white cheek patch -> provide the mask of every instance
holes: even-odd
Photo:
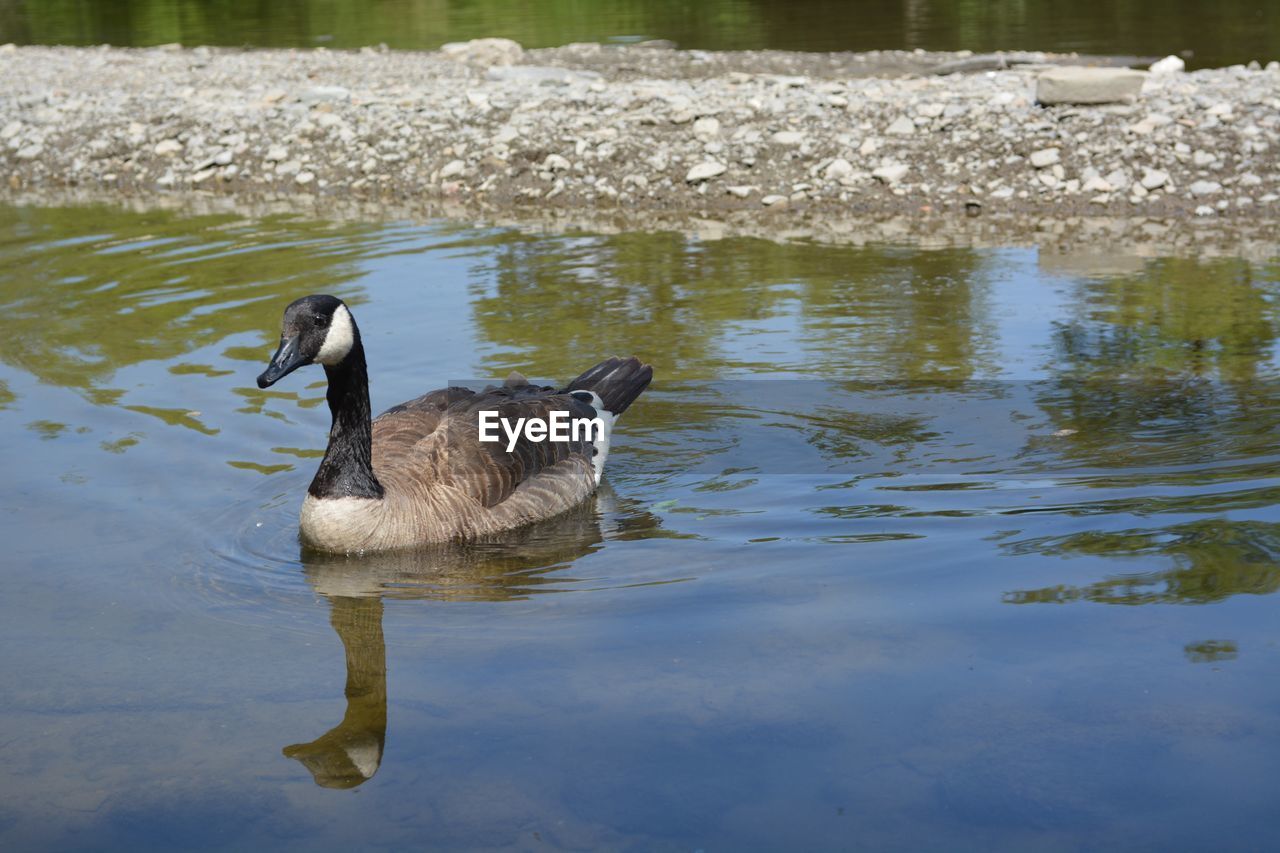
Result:
[[[350,313],[345,305],[340,305],[334,313],[323,344],[315,359],[317,363],[330,366],[337,365],[347,356],[353,346],[354,338],[354,329]]]

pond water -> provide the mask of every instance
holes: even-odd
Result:
[[[629,42],[662,38],[689,49],[777,49],[819,51],[902,49],[953,50],[1046,50],[1113,55],[1184,55],[1191,68],[1280,59],[1280,6],[1267,0],[1083,0],[1068,4],[1046,0],[796,0],[781,3],[759,0],[552,0],[535,4],[521,0],[289,0],[267,4],[252,0],[114,0],[7,0],[0,4],[0,43],[153,45],[166,43],[300,47],[324,46],[346,48],[384,43],[399,49],[434,49],[444,42],[491,36],[511,37],[530,47],[550,47],[576,41]]]
[[[937,849],[1264,849],[1280,828],[1274,793],[1280,777],[1280,508],[1279,262],[1114,255],[1103,265],[1035,249],[850,248],[651,233],[551,235],[441,223],[367,225],[84,209],[0,208],[0,538],[4,543],[0,628],[0,848],[337,849],[392,847],[560,849]],[[254,387],[289,299],[329,291],[351,303],[368,347],[375,411],[452,380],[507,374],[565,379],[607,353],[635,353],[656,365],[656,382],[620,423],[605,489],[580,511],[490,545],[359,559],[311,557],[296,544],[296,511],[328,431],[321,373],[312,367],[265,392]]]

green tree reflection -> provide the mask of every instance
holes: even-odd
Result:
[[[1240,594],[1265,595],[1280,590],[1280,525],[1263,522],[1233,522],[1223,519],[1206,519],[1152,531],[1084,532],[1067,536],[1024,541],[1006,548],[1006,553],[1058,556],[1086,556],[1122,559],[1161,558],[1173,562],[1173,568],[1117,576],[1082,586],[1062,585],[1007,593],[1003,600],[1012,604],[1089,602],[1127,605],[1158,604],[1207,604]]]

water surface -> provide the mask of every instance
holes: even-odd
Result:
[[[646,233],[549,235],[439,223],[369,225],[86,209],[1,208],[0,213],[0,515],[5,591],[0,600],[0,845],[7,849],[267,848],[870,849],[1261,849],[1280,828],[1273,801],[1280,768],[1278,425],[1279,263],[1113,255],[1107,263],[1038,249],[852,248]],[[334,292],[352,304],[368,350],[375,410],[456,379],[508,373],[564,380],[607,353],[635,353],[655,364],[659,379],[620,424],[606,488],[581,511],[489,544],[362,559],[305,555],[296,544],[296,509],[322,449],[328,420],[319,370],[302,371],[265,392],[252,384],[274,345],[282,305],[306,292]]]
[[[270,3],[228,0],[212,3],[201,0],[5,0],[0,3],[0,43],[153,45],[167,43],[293,47],[357,47],[382,43],[401,49],[433,49],[448,41],[495,36],[514,38],[529,47],[552,47],[575,41],[623,43],[666,38],[687,49],[774,49],[824,51],[905,49],[950,50],[1045,50],[1113,55],[1185,55],[1191,68],[1280,59],[1280,7],[1266,0],[1122,0],[1088,0],[1067,4],[1045,0],[796,0],[784,4],[762,0],[556,0],[534,3],[517,0],[286,0]]]

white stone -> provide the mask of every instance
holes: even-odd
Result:
[[[1167,173],[1161,170],[1146,168],[1140,183],[1148,191],[1159,189],[1167,183],[1169,177]]]
[[[1189,189],[1192,195],[1197,196],[1203,196],[1216,194],[1222,190],[1222,185],[1215,181],[1200,180],[1195,182],[1190,185]]]
[[[687,183],[699,183],[705,181],[723,174],[727,168],[724,164],[714,161],[705,161],[690,168],[686,175],[685,179]]]
[[[288,151],[284,146],[276,145],[269,147],[264,159],[268,162],[282,162],[288,159]]]
[[[829,163],[823,172],[824,178],[830,181],[835,181],[848,176],[853,173],[853,167],[848,161],[842,158],[836,158]]]
[[[911,135],[915,133],[915,126],[913,121],[909,117],[903,116],[895,120],[884,132],[889,135]]]
[[[1107,193],[1112,192],[1115,188],[1112,184],[1105,179],[1099,176],[1095,176],[1086,181],[1081,188],[1081,192],[1092,193]]]
[[[734,185],[726,188],[728,193],[739,198],[745,198],[758,190],[755,186],[745,185]]]
[[[520,60],[525,52],[519,43],[505,38],[482,38],[464,42],[455,42],[442,45],[440,51],[446,58],[472,65],[483,66],[491,66],[496,65],[509,66]]]
[[[890,164],[879,168],[873,171],[872,177],[886,184],[891,185],[901,180],[909,171],[909,166],[902,164]]]
[[[713,117],[704,117],[695,121],[693,125],[693,132],[696,137],[703,140],[710,140],[715,138],[720,134],[721,126],[719,121]]]
[[[558,171],[568,171],[571,167],[570,162],[564,157],[558,154],[548,154],[541,165],[544,170],[553,172]]]
[[[1045,168],[1059,162],[1060,158],[1058,148],[1053,147],[1035,151],[1030,156],[1030,161],[1032,166],[1038,169]]]
[[[315,177],[314,173],[307,171],[300,171],[295,178],[295,182],[300,185],[305,185],[314,181]]]
[[[771,137],[773,143],[785,146],[799,146],[804,140],[804,134],[794,131],[779,131]]]
[[[453,178],[462,175],[466,169],[466,165],[465,161],[458,159],[454,159],[440,169],[439,178],[443,180]]]
[[[1185,62],[1179,57],[1174,55],[1170,55],[1149,65],[1149,70],[1152,74],[1157,75],[1175,73],[1181,72],[1185,70]]]
[[[788,201],[788,197],[784,195],[773,194],[764,196],[761,200],[761,203],[766,206],[773,206],[781,203],[785,203]]]
[[[154,148],[155,154],[163,156],[171,156],[181,151],[183,147],[181,143],[175,139],[165,139],[157,144]]]

